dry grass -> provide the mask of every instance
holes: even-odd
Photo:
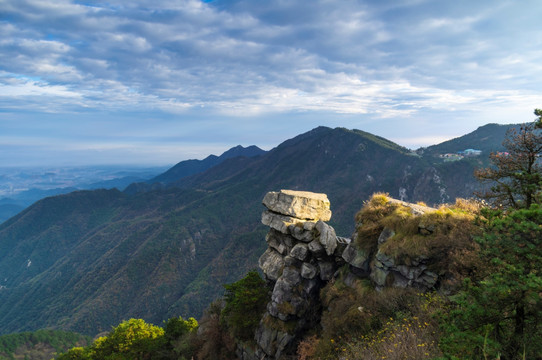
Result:
[[[398,203],[390,202],[387,194],[378,193],[365,203],[363,207],[356,216],[357,225],[356,236],[356,244],[370,254],[375,254],[377,250],[395,259],[398,264],[410,265],[415,260],[428,259],[430,268],[435,272],[444,275],[444,281],[449,282],[448,286],[454,286],[461,278],[470,273],[478,266],[475,254],[477,246],[473,240],[474,236],[480,233],[480,229],[475,223],[475,219],[479,216],[481,204],[472,200],[458,199],[451,205],[443,205],[437,209],[418,216],[412,214],[411,209]],[[378,240],[380,234],[384,228],[392,229],[395,235],[379,247]]]
[[[399,205],[389,201],[389,195],[384,193],[375,193],[369,200],[365,202],[361,210],[357,213],[355,218],[356,222],[356,234],[355,241],[359,248],[365,251],[369,254],[375,254],[378,244],[377,240],[384,227],[383,228],[382,220],[391,214]]]
[[[422,359],[431,359],[441,355],[438,346],[437,326],[431,322],[428,322],[417,317],[398,319],[390,318],[385,324],[383,328],[376,334],[362,337],[355,342],[348,344],[341,349],[344,355],[340,358],[349,359],[378,359],[399,360]]]
[[[368,282],[360,281],[352,287],[345,286],[339,279],[335,283],[329,284],[320,292],[325,309],[321,319],[322,331],[318,337],[312,336],[302,341],[298,348],[298,356],[308,359],[416,359],[433,358],[440,355],[438,347],[438,324],[433,315],[443,304],[442,298],[434,293],[422,294],[411,289],[387,288],[377,292]]]
[[[442,355],[438,347],[439,325],[433,315],[443,307],[443,299],[435,293],[426,293],[424,294],[416,294],[416,297],[409,306],[409,312],[400,317],[389,317],[378,332],[361,336],[353,341],[346,344],[341,350],[343,354],[342,359],[386,359],[390,360],[423,359],[431,359]]]
[[[346,286],[340,279],[333,283],[329,283],[321,292],[322,303],[326,309],[323,313],[321,319],[322,331],[319,338],[303,342],[303,348],[298,348],[298,353],[313,354],[307,359],[330,359],[343,358],[355,345],[359,351],[360,343],[366,343],[366,339],[373,338],[375,334],[381,334],[392,331],[386,328],[390,318],[394,318],[398,316],[409,318],[415,317],[432,324],[426,304],[425,295],[417,294],[414,289],[386,288],[381,291],[376,291],[369,281],[360,280],[351,287]]]
[[[320,340],[318,339],[316,335],[313,335],[308,337],[299,343],[297,350],[298,360],[310,360],[315,356],[316,352],[317,346]]]

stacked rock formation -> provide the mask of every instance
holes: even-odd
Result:
[[[438,276],[427,269],[427,259],[422,258],[411,259],[408,264],[387,256],[379,247],[395,235],[393,229],[384,228],[378,240],[378,248],[376,253],[368,253],[350,239],[337,236],[334,229],[325,222],[331,219],[330,203],[326,194],[286,190],[267,193],[263,200],[266,209],[262,215],[262,223],[270,227],[266,240],[268,248],[259,259],[259,265],[272,290],[271,299],[255,335],[257,349],[250,349],[240,346],[238,354],[239,358],[245,360],[269,360],[285,358],[285,355],[295,353],[296,342],[303,332],[319,323],[321,312],[320,289],[330,280],[338,276],[338,268],[344,266],[343,279],[347,286],[351,286],[359,278],[370,278],[378,289],[388,286],[405,287],[416,287],[423,291],[433,288],[437,284]],[[387,200],[407,207],[415,217],[436,209],[392,199]],[[419,233],[423,235],[430,235],[432,224],[420,224]],[[364,224],[357,224],[357,232]]]
[[[318,321],[320,308],[319,291],[323,284],[332,278],[339,264],[344,264],[341,255],[349,240],[337,237],[334,229],[324,222],[331,218],[330,203],[325,194],[285,190],[278,192],[269,192],[262,201],[267,209],[262,215],[262,223],[271,227],[266,238],[269,247],[259,260],[259,264],[267,280],[273,287],[271,298],[267,308],[267,312],[256,335],[257,342],[263,352],[259,358],[278,359],[284,351],[288,349],[296,335]]]

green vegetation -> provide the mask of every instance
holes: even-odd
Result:
[[[219,301],[212,303],[206,311],[199,324],[193,317],[185,320],[179,317],[172,318],[165,322],[163,328],[149,324],[141,319],[132,319],[123,322],[116,327],[108,334],[95,340],[92,345],[85,347],[76,347],[59,356],[57,360],[118,360],[141,359],[158,360],[181,359],[233,359],[236,341],[248,341],[252,340],[257,326],[262,316],[269,297],[269,290],[257,272],[251,270],[244,278],[236,282],[225,286],[226,292],[224,299],[224,305]]]
[[[79,192],[42,201],[0,227],[0,270],[10,281],[0,293],[0,331],[5,333],[45,326],[60,326],[93,335],[118,325],[124,318],[141,317],[146,322],[159,324],[165,319],[178,314],[198,316],[224,290],[221,284],[234,282],[254,266],[264,247],[265,230],[259,221],[262,198],[267,191],[283,188],[296,188],[328,193],[333,209],[332,224],[339,234],[352,234],[351,216],[368,196],[378,190],[396,194],[398,187],[405,187],[412,198],[422,198],[431,204],[441,201],[440,186],[434,185],[434,176],[439,174],[450,198],[471,188],[473,163],[466,161],[429,168],[427,159],[408,156],[407,151],[386,140],[358,131],[320,129],[286,142],[261,158],[231,160],[207,173],[181,181],[178,187],[131,194],[114,191]],[[431,343],[440,333],[432,315],[439,308],[461,309],[459,303],[448,304],[437,295],[431,295],[432,300],[412,292],[389,288],[378,294],[366,281],[350,287],[339,279],[321,294],[326,304],[322,329],[317,328],[304,340],[306,357],[335,356],[360,352],[370,358],[401,344],[392,342],[393,335],[425,337],[422,343],[411,342],[412,346]],[[406,263],[418,257],[432,257],[431,270],[451,274],[449,280],[459,284],[465,275],[475,287],[488,280],[480,263],[488,261],[477,253],[483,244],[472,241],[473,234],[481,234],[483,224],[473,222],[478,211],[465,202],[441,208],[416,220],[399,205],[389,203],[385,196],[377,195],[356,219],[364,224],[356,240],[368,252],[375,252],[379,234],[385,226],[396,232],[380,249],[389,256]],[[201,319],[198,334],[183,329],[190,326],[178,318],[163,326],[163,334],[144,341],[144,349],[161,341],[167,343],[166,354],[157,349],[151,356],[232,359],[236,340],[251,338],[263,310],[255,305],[266,291],[254,278],[256,287],[234,284],[226,288],[226,301],[213,302]],[[70,356],[75,359],[86,356],[98,344],[71,350]],[[452,345],[445,349],[433,346],[429,354],[452,351]],[[373,316],[360,313],[359,306],[372,312]],[[372,342],[386,344],[383,348],[369,346]],[[451,319],[460,332],[460,320]],[[116,357],[117,349],[106,357]],[[244,293],[243,288],[256,291]],[[488,234],[496,229],[486,228]]]
[[[475,175],[481,182],[491,184],[490,189],[481,195],[489,201],[493,206],[501,208],[529,208],[532,204],[541,202],[542,166],[540,159],[542,152],[542,132],[535,123],[521,125],[519,130],[512,129],[508,131],[504,143],[507,153],[491,153],[490,159],[493,167],[477,170]]]
[[[320,296],[324,310],[321,320],[321,329],[313,329],[298,346],[298,359],[403,359],[407,358],[430,359],[443,355],[439,342],[441,331],[436,316],[447,308],[446,296],[436,293],[420,293],[411,288],[387,288],[377,291],[369,280],[358,280],[347,285],[341,275],[321,290]],[[421,215],[414,215],[411,208],[399,202],[391,200],[387,194],[377,193],[370,198],[356,216],[357,227],[355,238],[358,247],[374,256],[377,250],[390,256],[399,264],[411,265],[422,258],[431,270],[439,274],[446,289],[457,289],[463,278],[478,267],[477,247],[473,237],[481,231],[475,221],[480,213],[480,204],[459,198],[453,205],[444,205],[436,209],[430,209],[419,203]],[[379,236],[386,227],[393,234],[382,244],[378,244]],[[343,275],[349,272],[341,271]]]
[[[141,319],[131,319],[123,322],[116,327],[106,336],[100,337],[94,341],[92,345],[85,347],[74,347],[67,352],[58,356],[56,360],[123,360],[146,359],[152,360],[183,359],[191,359],[193,350],[188,339],[195,334],[198,327],[197,321],[192,318],[185,320],[181,318],[173,318],[168,320],[163,328],[147,323]]]
[[[538,129],[542,128],[542,109],[536,109],[535,108],[534,113],[537,117],[535,121],[535,125]]]
[[[222,284],[235,282],[255,266],[265,246],[264,238],[266,229],[260,224],[261,200],[267,192],[283,188],[299,189],[327,193],[332,205],[333,216],[330,223],[340,235],[350,235],[354,230],[352,215],[360,208],[360,204],[376,191],[387,191],[395,195],[400,187],[406,188],[409,196],[432,203],[439,202],[441,198],[438,186],[431,182],[434,173],[429,173],[427,160],[409,156],[407,150],[386,140],[363,132],[340,129],[319,128],[288,141],[260,157],[231,159],[201,174],[182,179],[176,186],[139,192],[87,191],[44,199],[0,226],[0,285],[8,288],[0,293],[0,333],[31,330],[49,326],[72,330],[92,336],[110,329],[124,319],[136,317],[155,324],[176,315],[201,317],[204,309],[224,292]],[[471,167],[461,170],[462,177],[450,179],[458,171],[451,171],[441,179],[444,184],[465,196],[466,184],[475,183]]]
[[[388,288],[377,292],[369,281],[359,280],[351,286],[347,286],[340,277],[321,290],[321,298],[326,309],[322,315],[321,323],[322,328],[309,333],[299,345],[297,352],[298,358],[303,360],[316,359],[398,359],[413,358],[417,359],[432,358],[441,354],[438,345],[438,324],[433,316],[442,303],[442,298],[435,293],[424,294],[418,293],[413,289]]]
[[[480,204],[472,200],[459,199],[452,205],[443,205],[433,210],[425,208],[426,212],[420,215],[414,215],[410,208],[398,202],[391,200],[387,194],[377,193],[370,198],[356,215],[357,229],[355,236],[355,240],[360,249],[369,254],[375,255],[377,249],[401,264],[411,265],[415,261],[423,260],[428,262],[428,267],[433,271],[440,274],[450,287],[459,281],[470,271],[478,265],[474,254],[477,246],[473,239],[480,231],[479,227],[474,222],[480,211]],[[385,227],[394,233],[385,243],[378,247],[378,239]]]
[[[27,332],[4,335],[0,336],[0,360],[31,359],[44,359],[48,360],[52,357],[54,353],[65,351],[71,347],[85,345],[91,342],[91,338],[75,333],[56,330],[46,330],[45,329],[32,332]]]
[[[226,292],[224,296],[226,305],[222,311],[222,316],[231,331],[232,336],[241,340],[248,341],[253,339],[255,330],[261,319],[266,306],[269,300],[269,290],[265,282],[256,271],[250,271],[244,278],[232,284],[225,285]]]
[[[500,356],[504,359],[530,359],[539,358],[542,354],[542,329],[540,325],[542,318],[542,274],[539,269],[542,262],[542,207],[533,204],[529,209],[513,210],[507,213],[486,209],[483,226],[484,234],[478,239],[481,249],[479,254],[482,260],[488,265],[472,279],[466,279],[464,291],[451,298],[451,311],[444,316],[443,328],[446,332],[442,340],[442,348],[448,354],[460,359],[496,358]]]

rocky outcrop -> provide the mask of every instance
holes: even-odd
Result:
[[[328,221],[331,217],[330,204],[326,194],[321,194],[306,192],[287,190],[282,190],[279,192],[271,192],[267,193],[262,202],[269,210],[279,214],[287,215],[299,219]]]
[[[279,359],[285,354],[295,350],[295,341],[303,331],[317,324],[320,314],[319,289],[332,278],[342,260],[340,252],[348,245],[349,239],[338,239],[334,229],[324,222],[331,218],[330,203],[325,194],[284,190],[279,192],[271,192],[266,195],[263,202],[267,209],[262,215],[262,223],[271,227],[265,239],[269,247],[259,260],[259,265],[272,288],[271,300],[267,306],[267,311],[256,334],[257,350],[256,355],[257,359]]]
[[[255,335],[257,347],[253,352],[243,351],[240,357],[244,359],[282,359],[288,354],[294,354],[298,340],[306,330],[319,324],[321,312],[320,289],[329,281],[338,275],[338,269],[346,265],[343,278],[348,287],[360,278],[370,278],[377,289],[387,286],[407,287],[411,286],[426,290],[434,287],[438,280],[438,275],[428,270],[427,263],[428,259],[420,258],[409,260],[408,264],[396,260],[380,251],[380,247],[395,235],[394,229],[384,228],[378,239],[378,248],[376,253],[369,253],[349,238],[338,237],[332,227],[325,222],[331,218],[330,203],[325,194],[285,190],[279,192],[270,192],[265,196],[263,203],[267,209],[262,213],[262,223],[270,227],[266,240],[268,248],[259,259],[259,265],[272,291],[266,312]],[[413,216],[418,216],[436,209],[392,199],[387,199],[392,203],[407,207]],[[420,224],[420,234],[431,233],[432,224]]]

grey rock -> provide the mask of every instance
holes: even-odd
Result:
[[[264,253],[259,259],[259,267],[261,268],[267,279],[275,281],[278,279],[281,274],[282,270],[284,266],[284,260],[282,256],[278,252],[271,248],[268,248]]]
[[[293,295],[292,289],[293,287],[291,284],[281,278],[275,283],[271,296],[271,303],[277,303],[277,304],[285,302],[290,301]]]
[[[395,233],[392,229],[385,227],[387,228],[384,228],[380,235],[378,239],[378,244],[380,245],[387,241],[387,240],[395,235]]]
[[[314,240],[308,244],[308,248],[311,253],[316,257],[319,257],[325,253],[325,251],[324,247],[320,244],[319,240]]]
[[[395,262],[393,258],[387,255],[379,250],[375,256],[375,258],[379,261],[386,267],[390,268],[395,267]]]
[[[294,217],[299,219],[318,220],[328,221],[331,217],[330,204],[326,194],[298,191],[286,190],[282,190],[279,192],[268,192],[265,196],[262,202],[267,208],[273,212]]]
[[[425,235],[429,235],[433,233],[436,229],[436,225],[433,223],[428,223],[420,222],[418,226],[418,230],[420,234]]]
[[[328,256],[333,254],[337,246],[337,237],[334,229],[330,226],[322,221],[317,221],[315,228],[319,233],[319,241],[324,248]]]
[[[419,267],[402,265],[399,265],[395,267],[400,273],[403,276],[410,280],[416,279],[426,268],[427,267],[423,265]]]
[[[308,246],[305,244],[299,243],[294,246],[290,252],[290,256],[297,259],[301,261],[303,261],[308,257],[309,253]]]
[[[394,272],[392,273],[393,277],[393,282],[392,286],[394,287],[405,288],[412,285],[412,281],[403,276],[399,273],[398,272]]]
[[[308,221],[306,221],[303,225],[304,230],[309,231],[309,232],[313,230],[315,226],[316,222]]]
[[[284,257],[284,262],[285,266],[299,268],[301,264],[301,261],[289,255],[288,255]]]
[[[277,231],[269,231],[267,235],[266,236],[266,241],[269,247],[270,247],[274,249],[279,253],[282,255],[286,255],[288,252],[288,247],[282,242],[280,237],[276,236]]]
[[[354,242],[351,242],[345,249],[342,254],[342,258],[349,264],[357,268],[362,269],[365,271],[368,271],[369,265],[369,257],[364,251],[359,249]]]
[[[379,267],[374,267],[371,273],[370,277],[375,284],[380,287],[384,287],[386,283],[386,282],[389,272]]]
[[[283,353],[290,343],[294,340],[294,336],[287,333],[279,332],[278,336],[277,337],[277,350],[274,355],[275,359],[281,359]]]
[[[335,250],[334,255],[338,257],[342,257],[342,255],[347,246],[351,243],[351,239],[349,238],[341,237],[337,236],[336,241],[337,239],[337,246]]]
[[[360,278],[351,272],[348,272],[344,277],[343,282],[344,280],[345,285],[350,286],[348,287],[353,287],[354,285]]]
[[[312,231],[305,230],[304,227],[300,227],[299,225],[290,225],[289,227],[289,231],[292,237],[293,237],[297,240],[308,243],[309,242],[313,240],[314,240],[314,235],[313,237]]]
[[[276,318],[278,318],[279,314],[278,305],[278,303],[274,301],[270,301],[267,305],[267,310],[270,315]]]
[[[434,208],[425,206],[411,203],[391,198],[387,198],[389,202],[399,204],[409,208],[412,214],[417,216],[418,215],[422,215],[428,212],[431,212],[437,210]]]
[[[272,345],[275,341],[277,332],[277,330],[268,328],[262,321],[256,331],[255,337],[256,341],[259,346],[268,356],[274,354],[274,350]]]
[[[294,225],[298,223],[302,223],[303,221],[297,218],[279,214],[268,211],[264,211],[262,214],[262,220],[261,220],[263,224],[272,228],[284,234],[289,234],[288,229],[290,225]]]
[[[318,264],[320,272],[320,278],[325,281],[326,281],[330,280],[333,276],[335,269],[334,263],[330,262],[319,262]]]
[[[430,289],[434,287],[438,280],[438,275],[430,271],[425,270],[417,280],[420,284],[422,284],[425,288]]]
[[[279,359],[282,355],[285,350],[290,344],[295,337],[291,334],[267,327],[263,321],[262,321],[256,331],[255,338],[258,345],[261,350],[271,359]],[[267,357],[259,357],[261,359]]]
[[[313,265],[309,263],[304,262],[301,267],[301,276],[306,279],[312,279],[317,275],[318,269]]]
[[[285,267],[280,278],[277,282],[279,281],[283,281],[290,285],[290,287],[292,287],[300,283],[301,279],[301,276],[299,270],[295,268],[290,266],[291,267]]]
[[[307,280],[309,279],[303,281],[303,291],[308,295],[310,295],[314,292],[312,291],[317,291],[321,288],[319,286],[320,282],[315,278],[314,279]]]
[[[291,315],[294,315],[299,318],[302,318],[306,312],[308,308],[308,302],[303,297],[299,296],[294,296],[290,302],[290,304],[293,309],[293,314]]]

